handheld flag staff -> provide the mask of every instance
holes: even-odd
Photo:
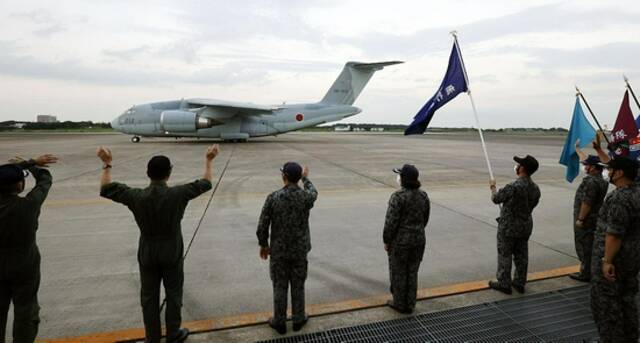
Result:
[[[623,76],[624,80],[627,88],[630,92],[635,102],[639,109],[640,109],[640,103],[637,98],[629,82],[629,80],[624,74]]]
[[[635,102],[639,109],[640,109],[640,103],[637,98],[631,86],[627,77],[623,75],[626,85],[627,89],[631,92],[632,97],[633,97]],[[636,119],[636,125],[638,128],[640,134],[640,115],[638,115],[638,117]]]
[[[467,87],[467,93],[469,97],[473,110],[477,128],[481,142],[482,147],[487,165],[491,180],[495,180],[493,173],[484,138],[482,128],[480,124],[479,118],[476,107],[470,88],[468,87],[469,81],[465,66],[463,61],[461,52],[460,50],[456,31],[452,31],[451,33],[454,38],[454,45],[458,52],[458,55]]]
[[[602,127],[596,117],[583,94],[580,90],[576,84],[575,88],[577,93],[576,95],[580,97],[586,106],[599,129],[600,131],[604,133],[604,131]],[[610,142],[606,135],[607,134],[602,134],[608,145]]]
[[[405,131],[405,135],[420,134],[424,133],[435,113],[435,111],[453,99],[462,92],[466,92],[469,96],[474,114],[476,124],[480,137],[481,143],[491,180],[494,180],[493,173],[477,112],[476,106],[469,88],[469,81],[458,42],[456,30],[451,32],[454,39],[454,44],[450,55],[448,67],[443,80],[438,90],[415,115],[413,121]]]

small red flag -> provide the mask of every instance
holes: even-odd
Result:
[[[614,127],[611,134],[612,142],[618,144],[614,144],[615,148],[614,152],[616,155],[627,156],[629,153],[629,145],[630,141],[638,136],[638,129],[636,125],[635,119],[630,108],[628,90],[625,93]]]

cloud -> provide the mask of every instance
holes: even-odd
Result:
[[[25,19],[40,27],[32,32],[33,34],[40,37],[47,38],[57,33],[65,31],[67,29],[55,19],[50,11],[45,9],[37,9],[32,11],[24,12],[14,13],[9,16],[10,18],[19,19]]]
[[[459,30],[461,43],[466,46],[507,36],[528,33],[576,32],[593,31],[611,25],[637,24],[637,15],[631,12],[614,9],[592,9],[578,10],[566,7],[561,4],[553,4],[529,8],[516,13],[496,18],[485,19],[457,27],[445,27],[425,29],[412,34],[404,35],[382,32],[371,32],[360,37],[350,38],[338,38],[340,41],[358,46],[370,55],[381,56],[397,55],[418,56],[435,51],[441,51],[450,47],[451,39],[449,32],[454,29]]]
[[[572,50],[546,49],[541,49],[537,48],[527,49],[528,53],[535,57],[534,61],[530,62],[531,66],[539,68],[568,69],[574,70],[586,67],[592,67],[605,68],[613,70],[625,71],[640,70],[640,42],[634,43],[613,43],[603,44],[598,46]]]
[[[176,17],[179,24],[190,27],[194,38],[200,42],[221,41],[235,41],[258,36],[269,36],[281,39],[293,39],[318,42],[322,40],[322,33],[310,27],[304,20],[304,12],[316,3],[322,3],[318,1],[311,1],[301,2],[288,0],[289,1],[237,1],[230,7],[226,1],[189,1],[181,4],[179,12]],[[331,2],[325,2],[329,7]]]
[[[183,39],[184,40],[179,40],[163,46],[154,53],[163,57],[169,57],[174,58],[177,60],[191,64],[193,64],[198,61],[198,52],[199,48],[196,43],[189,40]]]
[[[126,61],[130,61],[144,55],[150,51],[150,46],[146,45],[141,45],[143,46],[133,48],[125,49],[117,49],[109,50],[111,49],[103,50],[103,54],[109,57],[111,57]]]
[[[19,54],[14,43],[0,41],[0,74],[37,79],[49,79],[90,83],[95,84],[128,86],[151,85],[164,85],[176,83],[213,84],[232,85],[245,82],[266,82],[268,72],[254,68],[244,63],[228,63],[218,68],[201,68],[188,73],[175,73],[164,71],[144,71],[119,68],[91,67],[84,64],[81,60],[69,59],[56,62],[49,62],[40,60],[33,56]],[[109,52],[113,55],[120,57],[126,57],[138,54],[140,49],[132,49],[134,50]]]

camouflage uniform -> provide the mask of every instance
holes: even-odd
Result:
[[[290,184],[270,194],[265,201],[258,224],[257,235],[260,247],[270,247],[270,276],[272,281],[273,291],[274,310],[273,323],[277,325],[284,324],[286,320],[287,296],[289,285],[291,286],[292,317],[293,323],[301,323],[306,319],[305,308],[305,294],[304,285],[307,275],[307,255],[311,248],[309,226],[309,213],[317,197],[317,191],[310,180],[303,176],[304,191],[296,184]]]
[[[592,260],[591,303],[592,312],[600,334],[601,342],[638,342],[638,317],[635,297],[638,291],[638,273],[640,269],[640,188],[636,185],[626,187],[617,188],[607,196],[600,210],[594,241]],[[616,281],[611,283],[604,278],[602,269],[606,234],[615,235],[622,240],[620,249],[612,262],[615,267]]]
[[[22,169],[28,169],[36,179],[36,186],[24,197],[6,194],[0,195],[0,343],[5,341],[7,319],[10,303],[13,302],[14,308],[13,342],[33,342],[37,335],[40,320],[37,294],[40,283],[40,254],[36,241],[36,234],[41,207],[52,184],[51,174],[45,169],[36,167],[31,161],[19,164]]]
[[[578,257],[581,262],[580,275],[590,279],[591,263],[591,258],[593,243],[594,232],[597,224],[598,213],[606,195],[608,187],[608,182],[603,179],[602,174],[586,175],[575,193],[573,217],[575,246]],[[583,202],[591,206],[591,210],[583,221],[583,228],[578,228],[574,225],[578,218],[581,206]]]
[[[383,234],[383,242],[389,246],[389,263],[391,287],[394,305],[403,310],[411,310],[415,307],[416,299],[418,270],[424,254],[426,241],[425,228],[428,222],[430,213],[430,201],[427,193],[422,190],[402,188],[391,195],[386,216]]]
[[[135,189],[123,184],[114,182],[103,186],[100,194],[104,197],[125,205],[131,210],[140,229],[138,259],[140,271],[141,289],[140,295],[147,342],[159,342],[161,337],[160,302],[160,284],[164,285],[167,302],[166,317],[167,337],[176,337],[181,325],[181,313],[184,277],[183,266],[183,238],[180,224],[189,201],[212,188],[211,182],[204,178],[184,185],[169,188],[165,182],[153,181],[146,189]]]
[[[499,218],[497,218],[498,224],[497,240],[498,264],[496,277],[501,287],[510,288],[512,284],[511,274],[512,260],[515,267],[515,272],[513,280],[513,285],[525,287],[528,264],[528,241],[533,229],[532,212],[537,205],[541,196],[538,186],[528,177],[521,177],[493,194],[492,201],[496,204],[502,204]]]

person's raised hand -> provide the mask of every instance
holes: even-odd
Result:
[[[302,172],[302,177],[303,177],[307,178],[309,174],[309,170],[308,166],[305,165]]]
[[[56,163],[58,161],[58,157],[55,156],[51,154],[45,154],[34,158],[35,165],[42,167],[47,167],[48,165]]]
[[[111,151],[107,148],[103,146],[100,146],[97,151],[97,156],[106,164],[110,164],[112,161],[113,157]]]
[[[216,157],[219,153],[220,149],[218,144],[214,144],[207,148],[206,153],[206,159],[210,161],[216,158]]]
[[[601,131],[597,131],[594,139],[592,142],[592,147],[596,150],[600,150],[601,148],[601,136],[602,132]]]

